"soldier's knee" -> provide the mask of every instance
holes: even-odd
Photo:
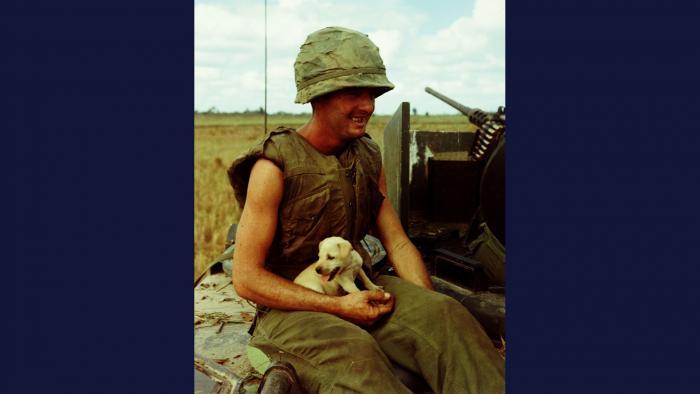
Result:
[[[328,352],[329,357],[321,366],[327,368],[328,375],[319,392],[382,392],[387,385],[395,380],[389,361],[374,338],[363,330],[363,334],[359,334],[335,349]],[[399,392],[393,389],[388,392]]]
[[[460,311],[465,310],[465,307],[460,303],[451,297],[447,296],[443,294],[434,294],[431,300],[430,304],[427,309],[428,313],[434,314],[436,318],[441,316],[448,315]]]
[[[331,324],[324,325],[323,328],[318,328],[313,332],[314,340],[318,343],[318,347],[314,352],[319,354],[321,363],[333,363],[342,359],[346,359],[351,358],[356,360],[374,358],[381,359],[381,349],[371,334],[359,327],[349,322],[338,319]]]
[[[383,356],[383,354],[380,347],[374,338],[370,334],[363,330],[361,330],[349,340],[342,345],[343,349],[342,352],[346,355],[350,355],[352,359],[359,360],[373,360],[380,361]]]

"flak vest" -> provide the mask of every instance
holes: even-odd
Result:
[[[349,142],[345,150],[339,155],[325,155],[319,152],[292,128],[279,128],[270,132],[244,155],[236,159],[227,172],[237,200],[242,209],[245,203],[248,182],[253,164],[260,158],[266,158],[278,166],[284,175],[284,192],[279,206],[276,233],[265,263],[266,269],[291,280],[310,264],[318,259],[318,243],[330,236],[340,236],[350,241],[363,258],[366,271],[371,275],[371,258],[360,243],[375,222],[384,197],[378,189],[381,166],[381,154],[378,145],[367,136]]]

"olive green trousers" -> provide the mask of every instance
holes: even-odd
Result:
[[[396,297],[394,310],[370,327],[363,328],[330,314],[317,312],[272,310],[260,315],[250,344],[264,352],[273,361],[288,361],[294,366],[306,391],[312,393],[358,392],[363,393],[402,393],[410,391],[393,374],[390,360],[422,376],[436,393],[474,393],[487,394],[504,392],[504,362],[479,324],[466,308],[452,298],[391,276],[380,276],[374,281]]]

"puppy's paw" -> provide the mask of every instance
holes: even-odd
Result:
[[[375,284],[370,284],[367,289],[368,290],[372,291],[377,290],[384,290],[383,286],[373,285]]]

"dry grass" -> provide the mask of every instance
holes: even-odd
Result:
[[[194,272],[195,276],[223,251],[226,235],[230,225],[237,222],[240,212],[227,178],[226,171],[234,159],[260,140],[263,134],[263,119],[261,115],[231,115],[215,114],[213,115],[195,115],[195,123],[195,253]],[[447,115],[445,116],[412,116],[410,128],[418,130],[464,130],[472,128],[463,115]],[[282,125],[297,128],[305,123],[309,115],[282,115],[268,117],[268,130]],[[390,118],[386,115],[373,117],[368,125],[368,134],[383,148],[383,130]]]

